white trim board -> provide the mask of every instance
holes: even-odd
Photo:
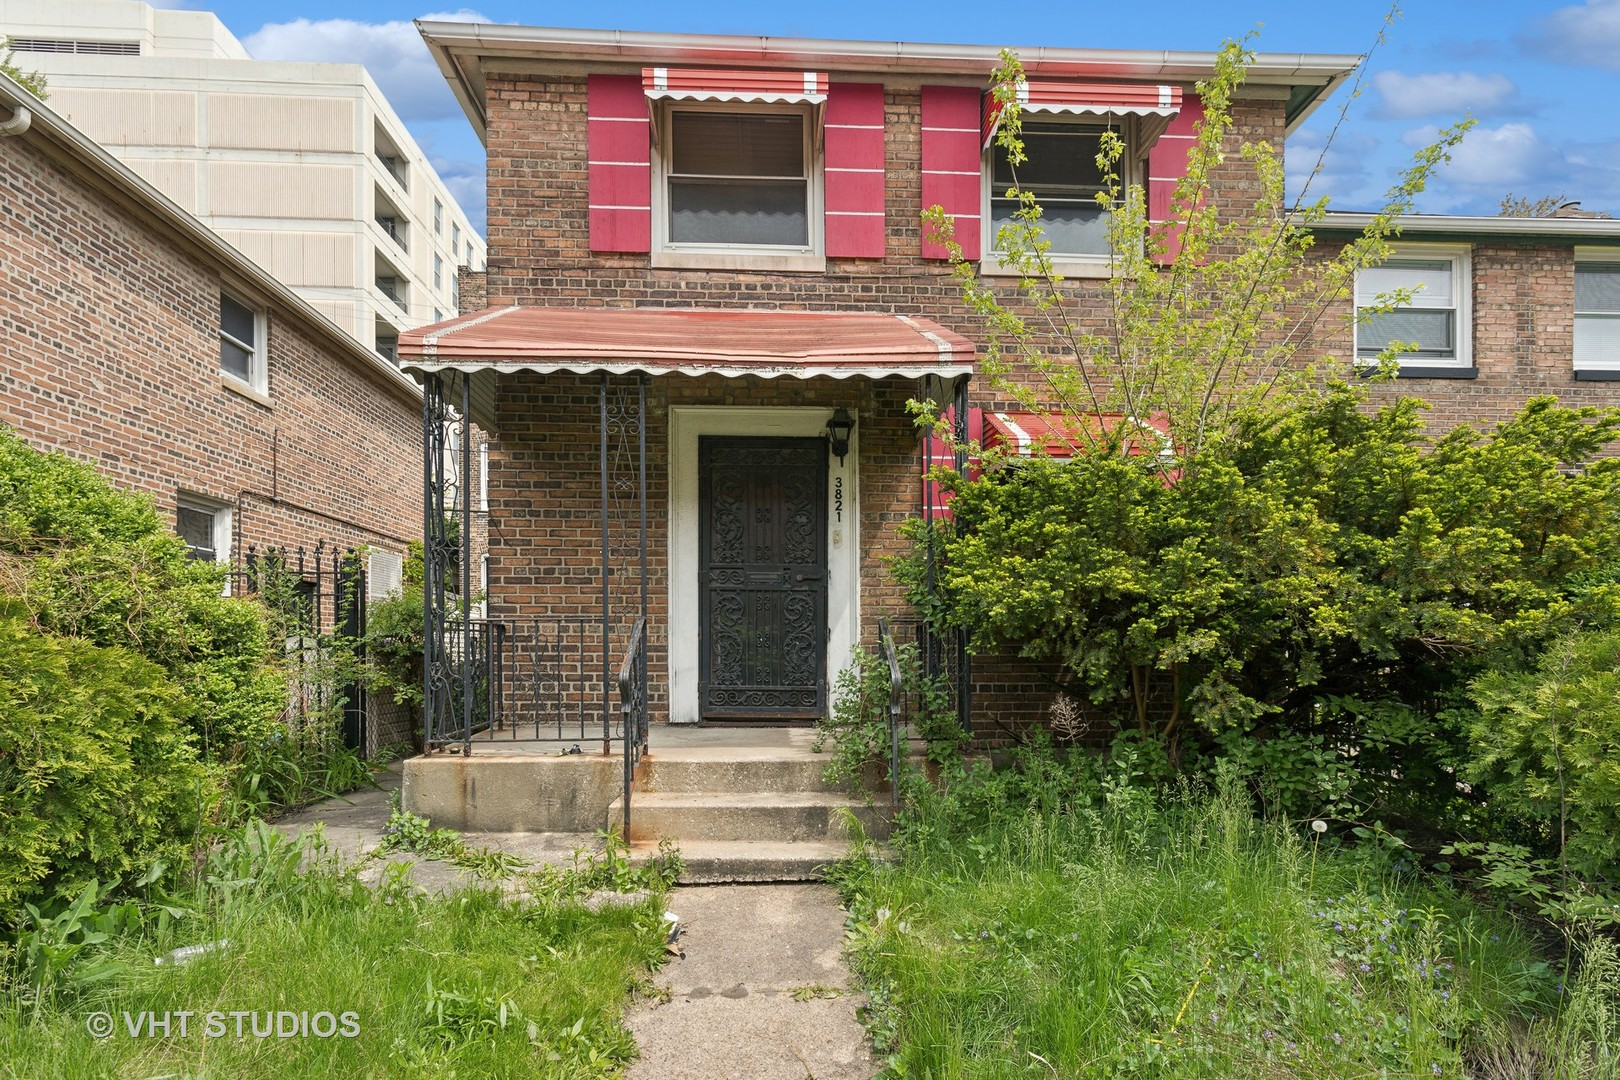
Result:
[[[699,517],[698,439],[706,435],[770,437],[814,437],[822,435],[835,409],[818,407],[677,406],[670,410],[669,591],[668,677],[671,723],[695,723],[701,720],[698,697],[698,542]],[[860,586],[859,477],[858,423],[843,465],[829,453],[828,492],[828,531],[827,654],[829,698],[833,676],[849,664],[859,635]],[[840,479],[843,485],[842,522],[833,508]]]

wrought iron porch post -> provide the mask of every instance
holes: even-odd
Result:
[[[435,457],[442,435],[440,409],[442,381],[438,373],[429,373],[424,377],[422,430],[423,466],[422,510],[423,516],[423,665],[423,752],[430,753],[433,746],[433,720],[437,704],[433,674],[437,665],[436,602],[433,514],[438,501],[435,497],[435,483],[442,469],[442,460],[436,464]]]
[[[646,404],[647,376],[643,371],[638,378],[639,481],[640,531],[640,614],[644,626],[648,626],[648,544]],[[644,704],[641,717],[642,729],[636,733],[644,751],[646,747],[646,734],[647,710],[650,706],[650,686],[647,680],[648,654],[649,646],[644,645],[640,661],[641,667],[640,678],[644,696],[649,699],[649,703]]]
[[[601,554],[601,636],[603,724],[603,755],[611,753],[611,714],[613,678],[610,649],[610,523],[608,412],[608,373],[604,370],[600,375],[599,390]]]
[[[475,695],[474,629],[471,620],[472,467],[471,462],[470,371],[462,371],[460,472],[457,494],[460,504],[460,612],[462,636],[462,652],[461,657],[463,744],[464,755],[470,754]]]
[[[967,646],[967,631],[959,628],[954,635],[957,664],[958,690],[957,697],[958,719],[963,731],[972,735],[971,688],[971,659]],[[955,405],[954,425],[957,444],[954,465],[959,476],[966,476],[968,458],[966,447],[969,434],[969,388],[970,374],[957,377],[954,389]],[[960,531],[961,522],[954,522],[954,526]]]

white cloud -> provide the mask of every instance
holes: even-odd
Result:
[[[406,20],[371,23],[347,19],[298,20],[266,24],[245,38],[244,45],[255,58],[312,62],[357,63],[364,65],[398,114],[406,121],[436,119],[459,114],[458,107],[441,73],[433,62],[413,22]],[[422,15],[425,20],[484,22],[491,21],[476,11],[464,9],[451,12]]]
[[[1495,128],[1477,127],[1467,133],[1460,144],[1450,151],[1451,160],[1439,169],[1438,176],[1449,184],[1490,188],[1504,193],[1515,186],[1539,180],[1567,165],[1563,153],[1556,147],[1542,140],[1532,125],[1515,121]],[[1401,138],[1409,146],[1421,146],[1433,141],[1437,133],[1433,126],[1425,126],[1406,132]]]
[[[1395,71],[1383,71],[1375,75],[1372,80],[1381,97],[1378,115],[1394,118],[1411,118],[1423,116],[1461,117],[1463,113],[1491,115],[1519,108],[1518,89],[1512,80],[1501,74],[1480,74],[1469,72],[1441,72],[1409,74]]]
[[[1540,19],[1526,40],[1534,49],[1553,62],[1564,64],[1582,64],[1620,71],[1620,0],[1588,0],[1585,4],[1560,8]]]

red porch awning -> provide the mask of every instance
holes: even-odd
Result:
[[[562,308],[516,306],[490,309],[402,333],[398,339],[402,368],[415,371],[476,370],[588,373],[592,372],[812,378],[961,376],[972,374],[975,352],[971,341],[927,319],[883,314],[739,310]]]
[[[976,350],[969,340],[927,319],[889,314],[742,310],[577,308],[515,306],[489,309],[401,333],[398,348],[402,369],[417,372],[463,371],[469,373],[474,418],[481,426],[494,427],[494,376],[499,373],[590,373],[783,378],[937,378],[947,382],[972,375]]]

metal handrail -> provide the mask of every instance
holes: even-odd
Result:
[[[627,844],[631,834],[631,793],[636,768],[647,747],[648,727],[646,674],[646,618],[637,618],[618,675],[618,684],[622,721],[624,769],[623,782],[623,838]]]
[[[900,739],[901,718],[903,709],[903,683],[895,645],[886,619],[879,619],[879,639],[880,655],[887,662],[890,683],[888,709],[888,720],[890,743],[890,778],[892,807],[897,810],[899,805]]]

